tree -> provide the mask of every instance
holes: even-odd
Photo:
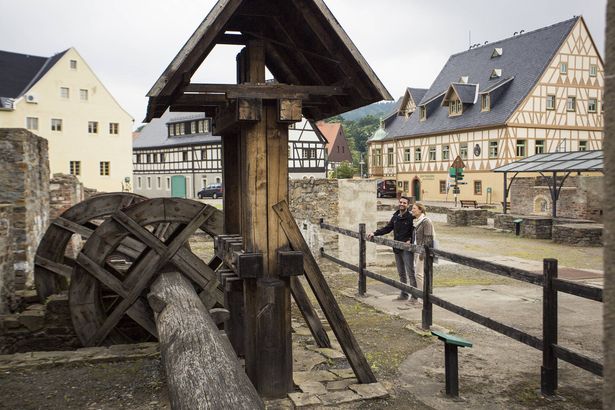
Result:
[[[352,178],[354,174],[354,170],[352,166],[349,162],[345,161],[336,167],[336,168],[334,172],[337,177],[337,179],[347,179]]]

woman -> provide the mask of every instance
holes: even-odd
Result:
[[[414,228],[414,245],[425,246],[433,248],[435,236],[435,231],[432,221],[426,217],[426,208],[424,204],[417,202],[412,207],[411,212],[414,218],[413,222]],[[415,253],[414,257],[415,261],[415,273],[418,289],[423,289],[424,267],[424,254]]]

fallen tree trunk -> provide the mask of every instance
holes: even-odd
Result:
[[[264,409],[264,404],[240,364],[229,342],[220,332],[191,285],[179,272],[162,273],[152,285],[148,300],[155,313],[162,360],[166,373],[170,401],[172,409]]]

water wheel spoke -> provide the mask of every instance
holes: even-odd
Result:
[[[49,271],[65,277],[70,278],[72,271],[72,267],[66,265],[61,263],[55,262],[51,260],[38,255],[35,258],[35,263],[36,265],[45,269]]]
[[[90,237],[93,232],[93,230],[87,227],[67,219],[62,217],[58,217],[51,223],[73,234],[79,234],[82,238],[86,239]]]
[[[100,266],[83,253],[80,253],[76,262],[95,278],[122,298],[126,299],[130,294],[124,287],[121,281],[114,275],[107,270]],[[127,310],[130,317],[142,326],[153,335],[156,336],[156,328],[150,311],[147,305],[142,300],[136,300],[132,306]],[[111,307],[107,308],[107,312],[112,308],[117,309],[118,304],[112,302]]]

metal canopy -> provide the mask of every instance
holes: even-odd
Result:
[[[561,171],[570,172],[593,171],[603,171],[603,150],[597,150],[595,151],[561,152],[557,153],[541,154],[537,154],[508,164],[497,168],[492,171],[496,172],[548,172]]]
[[[556,153],[538,154],[522,159],[494,169],[493,171],[503,173],[504,179],[503,212],[507,214],[507,201],[509,192],[513,182],[519,173],[528,172],[538,173],[546,179],[551,194],[552,206],[552,216],[554,219],[557,215],[557,203],[562,188],[567,177],[574,172],[603,172],[603,150],[596,150],[594,151],[560,152]],[[507,180],[507,176],[509,172],[514,174],[509,183]],[[558,181],[558,172],[563,173],[563,177]],[[544,175],[550,172],[550,176]]]

